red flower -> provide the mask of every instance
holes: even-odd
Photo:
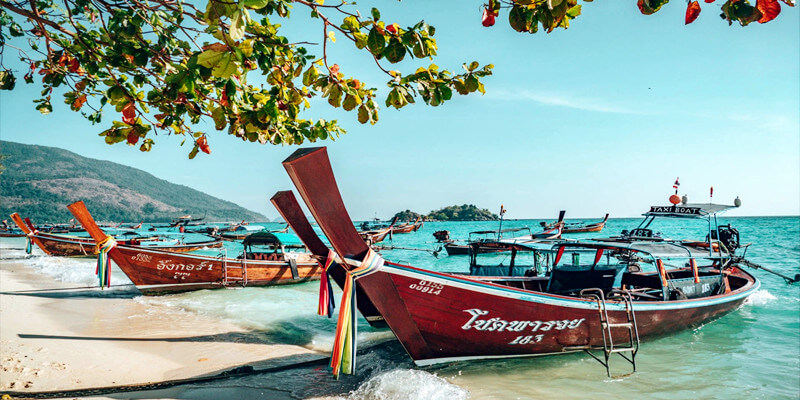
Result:
[[[688,4],[685,16],[685,24],[689,24],[695,21],[699,15],[701,11],[700,5],[699,5],[698,1],[693,1]]]
[[[494,12],[490,11],[488,7],[485,7],[483,11],[482,20],[482,25],[485,27],[489,27],[494,25],[495,23],[495,17],[497,16],[497,12]]]
[[[126,105],[122,110],[123,116],[123,122],[129,125],[134,125],[136,118],[136,111],[135,104],[132,102]]]
[[[204,135],[200,137],[199,137],[196,142],[199,149],[203,152],[207,154],[210,154],[210,149],[205,135]]]
[[[762,17],[757,21],[762,24],[772,20],[777,17],[781,10],[779,0],[756,0],[756,8],[762,13]]]
[[[128,133],[127,138],[127,143],[131,145],[135,145],[138,141],[140,136],[131,130],[132,131]]]

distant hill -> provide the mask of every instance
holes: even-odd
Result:
[[[421,217],[421,215],[417,213],[410,210],[407,210],[396,213],[393,217],[397,219],[397,221],[414,221],[419,217]]]
[[[460,206],[456,205],[443,208],[429,213],[426,217],[429,219],[443,221],[470,221],[493,220],[500,219],[497,215],[492,213],[486,209],[481,209],[473,205],[464,204]]]
[[[174,184],[137,169],[110,162],[87,158],[59,148],[22,144],[0,140],[0,152],[4,169],[0,178],[0,218],[5,220],[10,213],[17,212],[32,219],[34,223],[48,223],[65,222],[72,218],[65,205],[82,199],[98,221],[133,222],[143,221],[154,222],[168,221],[188,213],[194,217],[206,216],[206,221],[229,221],[234,220],[269,221],[264,215],[246,209],[231,202],[216,198],[186,186]]]

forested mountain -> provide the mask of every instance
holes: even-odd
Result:
[[[426,217],[433,220],[446,221],[469,221],[492,220],[498,220],[498,216],[485,209],[481,209],[473,205],[464,204],[460,206],[454,205],[430,212]]]
[[[147,221],[155,222],[168,221],[182,215],[190,214],[194,217],[206,216],[206,221],[268,221],[264,215],[243,208],[231,202],[216,198],[186,186],[171,183],[140,170],[111,162],[86,158],[65,150],[57,148],[0,141],[0,151],[3,169],[0,178],[0,216],[5,220],[10,213],[17,212],[32,219],[36,223],[47,223],[66,222],[72,217],[65,205],[82,199],[98,221],[132,222]]]

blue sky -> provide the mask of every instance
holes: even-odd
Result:
[[[715,188],[714,202],[730,203],[739,195],[744,205],[728,215],[800,215],[800,26],[797,8],[784,7],[776,21],[743,27],[719,20],[719,4],[705,4],[697,22],[684,26],[685,2],[673,1],[653,16],[640,15],[634,0],[583,3],[583,13],[568,29],[532,35],[516,33],[507,25],[507,11],[502,11],[494,28],[480,26],[480,2],[406,0],[402,2],[358,2],[362,14],[377,3],[385,19],[407,27],[422,19],[436,27],[440,67],[457,71],[463,62],[494,63],[494,76],[485,79],[486,95],[460,96],[438,108],[424,106],[421,101],[399,111],[382,107],[378,125],[360,125],[354,116],[316,101],[307,116],[338,119],[348,133],[327,145],[344,198],[353,218],[387,217],[405,208],[424,213],[449,205],[469,203],[498,212],[501,203],[508,209],[507,218],[553,218],[563,208],[569,217],[599,218],[608,211],[612,217],[638,216],[651,205],[666,203],[676,177],[680,176],[680,191],[694,201],[708,201],[709,185]],[[103,127],[91,125],[59,102],[50,116],[40,116],[32,102],[40,88],[19,82],[17,91],[0,93],[0,139],[60,147],[88,157],[110,160],[145,170],[160,178],[191,187],[276,218],[277,214],[267,200],[276,191],[293,187],[279,163],[297,148],[247,143],[207,127],[212,154],[188,160],[189,146],[179,147],[181,137],[159,136],[150,154],[123,144],[108,146],[97,135]],[[343,70],[385,93],[385,76],[343,39],[329,47],[330,56]],[[297,18],[287,22],[285,35],[293,41],[321,42],[321,25],[304,17],[306,11],[296,7]],[[430,61],[413,60],[393,68],[409,71]]]

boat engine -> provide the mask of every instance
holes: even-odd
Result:
[[[445,230],[440,230],[442,231],[437,231],[433,233],[433,235],[437,240],[439,242],[449,242],[450,240],[449,235],[449,231]]]
[[[719,240],[725,247],[732,251],[739,247],[740,247],[740,242],[739,231],[729,225],[720,225],[716,231],[710,231],[711,239],[715,240]]]

